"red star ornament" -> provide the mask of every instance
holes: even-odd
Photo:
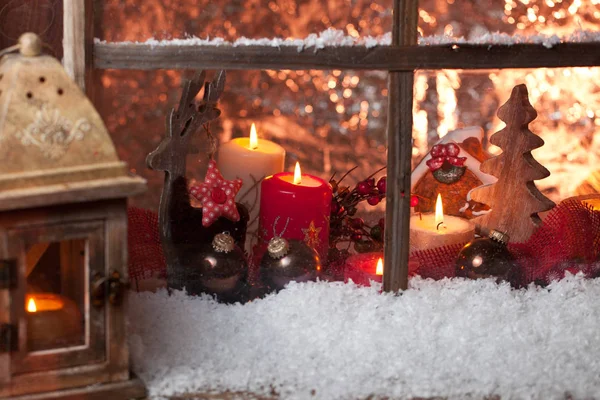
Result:
[[[319,246],[320,242],[319,235],[322,229],[321,227],[316,228],[314,221],[311,221],[308,228],[304,229],[301,229],[305,236],[304,241],[309,246],[315,248]]]
[[[230,181],[224,179],[219,170],[215,161],[211,160],[208,165],[208,170],[203,183],[190,187],[190,194],[201,202],[203,211],[202,225],[205,227],[212,225],[218,218],[222,216],[232,221],[239,221],[240,217],[237,207],[235,203],[235,198],[242,185],[242,179],[237,179]]]

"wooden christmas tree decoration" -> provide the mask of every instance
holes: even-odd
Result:
[[[488,160],[481,164],[481,171],[499,178],[496,183],[482,186],[473,190],[472,198],[491,207],[490,212],[477,219],[478,223],[487,228],[501,231],[509,235],[511,242],[521,242],[527,240],[541,222],[537,213],[551,209],[556,205],[541,193],[535,185],[534,181],[548,177],[551,173],[533,158],[531,151],[544,145],[544,141],[528,129],[528,124],[538,116],[528,99],[528,92],[525,84],[513,87],[510,99],[498,110],[498,116],[507,126],[490,137],[490,142],[504,150],[501,154]]]

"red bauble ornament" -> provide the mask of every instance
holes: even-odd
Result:
[[[208,170],[206,174],[204,182],[196,186],[190,187],[190,194],[201,202],[203,211],[202,224],[205,227],[212,225],[218,218],[222,216],[232,221],[239,221],[240,217],[238,210],[235,203],[235,198],[242,185],[242,179],[236,179],[232,181],[225,180],[218,169],[216,162],[212,159],[208,165]]]

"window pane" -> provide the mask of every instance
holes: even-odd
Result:
[[[154,0],[122,1],[96,1],[96,36],[108,41],[144,41],[150,38],[162,39],[181,38],[193,36],[201,38],[222,38],[232,41],[242,37],[253,38],[303,38],[312,33],[317,33],[329,28],[341,29],[347,34],[355,37],[380,35],[391,30],[391,0],[354,0],[350,2],[343,0],[331,0],[327,2],[316,0],[289,1],[283,0],[238,0],[223,2],[207,0],[174,0],[170,1]]]
[[[551,177],[535,182],[546,196],[557,202],[573,195],[599,191],[595,177],[597,173],[597,159],[600,155],[600,142],[597,134],[600,129],[600,97],[597,82],[600,77],[600,68],[562,68],[557,69],[534,69],[530,70],[514,69],[487,71],[419,71],[416,76],[415,91],[416,100],[414,136],[414,163],[418,162],[438,139],[445,136],[450,130],[471,126],[481,127],[484,132],[484,147],[493,153],[499,153],[499,149],[488,144],[486,139],[505,125],[496,115],[499,107],[507,101],[514,86],[523,82],[527,85],[530,101],[539,116],[530,124],[530,130],[544,139],[546,145],[533,151],[533,157],[551,172]]]
[[[545,0],[465,1],[428,0],[419,2],[420,8],[419,28],[423,36],[446,35],[456,38],[463,37],[468,40],[481,40],[483,35],[495,32],[512,35],[522,35],[529,36],[537,34],[567,36],[581,30],[596,31],[600,15],[600,4],[593,1],[549,1]],[[487,37],[486,41],[495,41],[495,38]]]
[[[249,222],[244,246],[249,253],[253,252],[266,231],[270,236],[275,231],[297,239],[302,230],[301,239],[318,249],[324,265],[328,256],[326,229],[338,232],[337,236],[329,241],[334,253],[338,251],[363,252],[382,250],[381,229],[375,228],[372,238],[370,231],[384,215],[384,204],[375,185],[385,173],[386,149],[387,73],[346,71],[309,71],[231,71],[227,73],[227,83],[218,105],[223,114],[210,127],[210,133],[218,142],[219,151],[230,145],[232,140],[246,140],[245,145],[229,148],[231,153],[215,153],[216,159],[225,178],[230,180],[243,175],[244,182],[251,182],[238,192],[237,198],[249,211]],[[177,105],[181,91],[181,79],[192,74],[169,71],[144,72],[136,71],[103,71],[99,79],[100,88],[96,91],[96,103],[117,146],[120,155],[136,173],[148,178],[150,189],[145,195],[132,199],[132,205],[157,211],[165,173],[146,169],[146,155],[155,149],[165,135],[165,121],[169,108]],[[249,146],[247,140],[254,122],[259,140],[258,149],[267,140],[285,149],[285,163],[267,174],[294,171],[295,163],[299,162],[303,176],[310,175],[328,182],[332,176],[339,184],[337,190],[351,192],[357,183],[373,176],[373,186],[363,193],[360,203],[340,203],[344,208],[336,209],[339,217],[364,218],[366,227],[359,220],[351,227],[345,222],[336,224],[334,216],[329,225],[327,210],[320,214],[321,222],[309,218],[304,226],[292,219],[314,211],[310,205],[284,205],[280,213],[270,213],[268,222],[260,222],[273,207],[263,207],[257,200],[257,191],[251,189],[254,180],[264,176],[249,176],[255,165],[232,156],[225,162],[226,155],[235,153],[242,157]],[[202,127],[191,139],[187,161],[188,186],[198,185],[205,180],[211,143]],[[188,243],[199,238],[203,223],[199,222],[177,240]],[[197,210],[201,206],[196,197],[186,195]],[[186,224],[187,217],[172,217],[176,224]],[[330,273],[340,280],[342,269]],[[326,208],[334,207],[329,199]],[[218,203],[219,199],[211,197],[210,201]],[[141,232],[135,238],[145,235]]]
[[[593,268],[598,230],[593,222],[599,215],[587,206],[598,207],[599,175],[597,159],[599,155],[600,97],[597,84],[600,68],[563,68],[559,69],[512,69],[484,71],[417,71],[415,84],[414,167],[412,175],[412,193],[420,196],[416,214],[411,215],[411,256],[419,266],[413,270],[422,276],[438,279],[459,276],[471,278],[493,277],[507,280],[517,287],[535,282],[543,285],[563,277],[568,267],[577,272]],[[517,112],[521,99],[511,97],[514,86],[526,84],[529,102],[538,115],[530,122],[534,112]],[[496,230],[508,234],[508,248],[489,239],[486,230]],[[458,253],[464,244],[472,240],[476,225],[482,228],[481,238]],[[435,217],[438,192],[443,206],[442,225]],[[534,182],[542,195],[536,194],[525,176],[538,177]],[[535,148],[534,136],[527,133],[527,129],[545,141],[543,146]],[[499,108],[508,103],[502,121],[497,115]],[[503,148],[489,144],[495,136]],[[552,174],[545,178],[544,167]],[[415,250],[430,250],[419,254]],[[530,150],[535,162],[527,154]]]
[[[210,129],[222,144],[234,138],[249,135],[251,123],[255,122],[260,137],[277,142],[287,150],[285,169],[290,171],[298,160],[305,171],[328,179],[334,171],[342,173],[357,165],[358,169],[347,178],[349,184],[354,184],[385,164],[387,99],[387,74],[379,72],[331,71],[228,71],[225,90],[219,102],[222,115]],[[132,199],[134,205],[157,209],[163,181],[163,174],[147,170],[145,162],[146,155],[156,147],[165,134],[165,119],[170,108],[176,106],[181,92],[181,76],[190,78],[192,74],[173,71],[108,71],[99,71],[95,102],[118,149],[120,157],[127,162],[132,170],[148,179],[150,188],[146,195]],[[204,173],[197,157],[188,164],[188,173],[195,177],[202,177]],[[202,152],[199,147],[190,152]]]

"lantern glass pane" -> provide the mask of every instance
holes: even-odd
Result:
[[[85,314],[86,248],[86,239],[75,239],[56,242],[44,242],[36,243],[29,247],[26,254],[27,288],[25,304],[27,323],[27,348],[29,352],[48,350],[77,346],[85,344]]]

